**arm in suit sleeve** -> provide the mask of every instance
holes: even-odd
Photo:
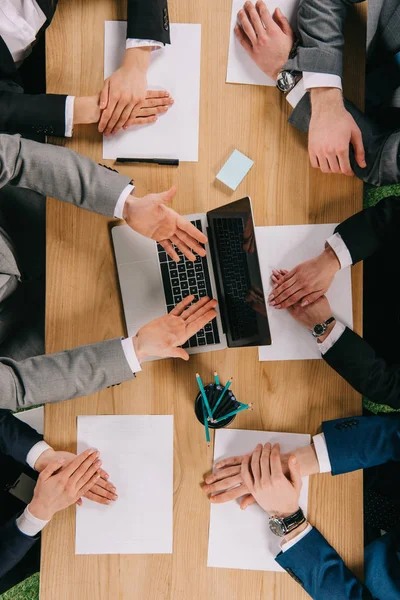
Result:
[[[38,540],[39,536],[30,537],[21,532],[17,526],[15,518],[0,527],[0,578],[3,576],[20,562],[26,554]]]
[[[7,455],[11,457],[22,464],[26,464],[27,455],[34,445],[43,440],[43,436],[31,427],[25,423],[16,418],[10,411],[0,408],[0,454]]]
[[[38,404],[56,402],[94,393],[104,388],[121,383],[134,377],[125,356],[120,339],[118,338],[94,344],[79,347],[72,350],[46,355],[33,357],[20,362],[5,358],[0,359],[0,407],[15,410]]]
[[[114,210],[119,197],[131,180],[127,177],[95,163],[90,159],[63,147],[42,144],[24,139],[17,135],[12,136],[4,134],[0,136],[0,188],[8,184],[13,186],[31,189],[45,196],[53,197],[73,204],[79,207],[110,217],[114,216]]]
[[[343,70],[343,60],[344,28],[347,11],[350,6],[364,0],[300,0],[298,12],[298,29],[301,42],[295,57],[288,60],[284,68],[304,71],[335,74],[341,77]]]
[[[128,15],[127,38],[148,39],[161,42],[165,44],[170,42],[168,8],[167,0],[128,0]]]

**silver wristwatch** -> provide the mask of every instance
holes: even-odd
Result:
[[[270,517],[269,521],[269,525],[271,532],[275,535],[279,537],[283,537],[298,527],[306,521],[304,514],[300,507],[295,513],[284,518]]]
[[[283,70],[279,72],[276,84],[276,86],[281,92],[286,93],[290,92],[295,86],[302,77],[302,73],[298,71]]]

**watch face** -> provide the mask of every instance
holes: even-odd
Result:
[[[282,71],[279,75],[278,77],[277,84],[280,90],[284,92],[288,92],[289,91],[294,87],[295,79],[292,74],[288,71]]]
[[[323,334],[325,330],[323,325],[322,324],[318,324],[314,326],[314,330],[313,330],[315,334],[316,335],[318,336]]]
[[[282,523],[281,520],[275,518],[271,518],[269,521],[269,525],[270,529],[274,535],[281,537],[285,536],[285,531]]]

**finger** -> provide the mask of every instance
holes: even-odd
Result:
[[[242,27],[244,31],[251,43],[253,47],[257,44],[257,37],[255,32],[253,26],[250,21],[245,10],[241,9],[238,14],[238,18]]]
[[[178,358],[182,359],[186,361],[189,360],[189,354],[182,348],[174,348],[174,347],[167,350],[166,351],[166,355],[168,355],[168,357],[174,358]],[[185,342],[187,341],[186,339]]]
[[[209,311],[217,306],[217,300],[213,299],[209,299],[206,297],[201,299],[195,303],[189,308],[187,312],[189,312],[194,306],[195,310],[190,314],[185,316],[186,326],[196,321],[199,317],[203,317]],[[207,298],[208,302],[202,302]]]
[[[183,241],[179,238],[177,234],[174,234],[170,239],[171,241],[184,255],[186,257],[192,262],[195,262],[196,258],[196,257],[193,253],[188,245]]]
[[[127,105],[123,110],[120,117],[115,125],[112,130],[113,134],[117,133],[121,128],[125,127],[132,113],[132,109],[131,105]]]
[[[211,485],[207,485],[203,486],[203,491],[207,494],[211,494],[217,492],[226,491],[230,489],[243,483],[243,479],[240,473],[231,477],[227,477],[226,479],[218,481]]]
[[[338,153],[338,157],[339,163],[341,170],[342,173],[348,176],[354,176],[354,173],[351,167],[349,157],[349,152],[348,147],[347,149],[342,151]]]
[[[173,310],[168,314],[176,316],[181,316],[182,314],[185,310],[191,303],[194,299],[194,295],[190,295],[177,304]]]
[[[242,29],[239,25],[236,25],[234,29],[235,34],[239,41],[241,45],[250,56],[251,58],[253,54],[253,48],[247,37],[244,33]]]
[[[365,154],[362,136],[360,129],[356,126],[352,131],[351,139],[350,140],[352,145],[355,153],[355,158],[358,165],[362,168],[366,168]]]
[[[98,458],[99,452],[95,449],[91,448],[83,452],[79,455],[64,469],[62,473],[64,478],[67,479],[74,474],[87,459],[91,457],[92,462]]]
[[[248,455],[235,456],[224,459],[220,461],[215,464],[215,468],[219,469],[223,469],[223,468],[236,465],[241,465],[241,464],[243,460],[246,456],[251,456],[250,452]]]
[[[300,467],[297,460],[295,456],[291,456],[288,461],[290,476],[291,481],[293,485],[297,492],[300,492],[302,485],[302,480],[300,471]]]
[[[275,25],[272,17],[267,7],[264,2],[257,2],[256,8],[264,24],[266,31],[270,30],[275,27]]]
[[[152,116],[144,117],[134,116],[127,121],[123,129],[126,130],[133,126],[136,126],[149,124],[157,122],[158,118],[156,115]]]
[[[189,339],[194,335],[201,329],[202,329],[215,318],[216,318],[217,314],[216,310],[212,309],[206,312],[205,314],[198,318],[194,321],[188,326],[186,331],[187,339]]]
[[[90,490],[85,493],[84,497],[94,502],[105,505],[109,505],[113,503],[113,502],[114,501],[109,499],[92,492]],[[97,485],[93,486],[96,487],[96,486]]]
[[[323,291],[321,290],[310,294],[309,294],[302,299],[301,303],[301,307],[305,307],[310,304],[311,304],[317,300],[324,295]]]
[[[254,485],[257,486],[261,483],[261,475],[260,460],[263,447],[261,444],[258,444],[252,455],[251,462],[251,468],[254,480]]]
[[[248,491],[251,493],[254,491],[254,483],[252,475],[250,471],[250,466],[249,468],[250,463],[251,455],[246,455],[243,460],[241,466],[241,473],[244,483],[246,486]]]
[[[90,490],[93,495],[111,500],[112,501],[116,501],[118,497],[118,495],[114,492],[110,491],[102,486],[101,483],[101,476],[96,485],[95,484],[91,490]]]
[[[272,18],[277,25],[278,25],[285,35],[292,37],[293,37],[293,31],[290,25],[288,20],[278,7],[276,9],[273,14]],[[260,3],[256,3],[258,4],[262,4],[261,1]]]
[[[300,291],[296,293],[291,295],[288,299],[275,306],[275,308],[280,309],[285,309],[295,305],[295,304],[299,302],[303,299],[305,295],[305,291],[304,290],[300,290]]]
[[[157,201],[159,205],[160,204],[163,204],[168,203],[172,201],[176,194],[177,189],[175,185],[170,188],[170,189],[160,193]]]
[[[83,502],[81,498],[79,498],[76,502],[75,504],[78,506],[82,506]]]
[[[258,38],[264,36],[265,36],[265,28],[263,24],[259,13],[252,2],[245,2],[245,8],[247,12],[250,21]]]
[[[309,150],[309,155],[311,166],[316,169],[319,169],[319,163],[316,154]]]
[[[317,158],[320,170],[324,173],[329,174],[331,173],[330,167],[327,160],[325,156],[321,155],[317,155]]]
[[[104,134],[107,136],[108,135],[113,131],[114,127],[118,121],[122,114],[126,106],[124,101],[120,100],[119,101],[114,108],[114,109],[107,124]],[[132,111],[132,106],[131,109]]]
[[[336,153],[330,153],[328,154],[327,155],[327,160],[329,164],[330,170],[331,168],[332,173],[338,174],[341,172],[339,162]]]
[[[183,230],[179,229],[176,233],[177,237],[182,240],[185,244],[195,252],[200,255],[203,256],[206,254],[205,250],[195,239]]]
[[[145,99],[147,105],[147,100],[156,99],[167,98],[165,99],[171,98],[170,94],[168,91],[164,90],[147,90]]]
[[[208,493],[205,488],[212,485],[217,482],[222,480],[222,481],[228,478],[236,475],[240,473],[241,465],[241,460],[240,463],[234,466],[228,467],[210,474],[205,477],[205,485],[202,490]]]
[[[294,267],[288,274],[284,276],[279,285],[275,287],[274,291],[269,295],[268,300],[273,299],[280,294],[285,290],[295,283],[296,279],[297,271]],[[278,275],[278,271],[274,271],[274,275]]]
[[[147,96],[144,103],[139,112],[139,114],[143,114],[144,111],[149,110],[154,110],[158,108],[166,107],[168,109],[174,102],[173,97],[172,99],[167,92],[167,96],[150,96],[152,97]],[[155,114],[154,112],[151,114]]]
[[[170,106],[157,106],[153,108],[142,108],[139,113],[136,119],[146,117],[153,116],[158,114],[162,114],[168,111],[169,107]]]
[[[101,110],[105,109],[108,103],[109,95],[109,82],[107,79],[104,83],[104,85],[100,95],[99,105]]]
[[[280,444],[275,444],[272,448],[270,456],[270,462],[271,476],[272,480],[279,478],[283,476],[283,472],[281,463],[280,450]]]
[[[99,123],[98,130],[100,132],[104,132],[110,119],[117,104],[117,99],[114,95],[109,92],[107,106],[103,112]]]
[[[225,503],[231,501],[235,500],[241,497],[249,491],[246,485],[242,484],[234,488],[218,494],[214,495],[210,497],[210,502],[217,504]]]
[[[79,496],[84,496],[85,498],[87,494],[91,489],[98,481],[100,477],[100,473],[96,473],[92,475],[91,479],[87,482],[85,486],[81,488],[79,492]]]
[[[100,459],[91,464],[89,462],[86,466],[86,462],[91,459],[89,458],[78,470],[70,479],[71,483],[76,486],[78,490],[82,489],[91,478],[94,474],[99,473],[99,479],[101,478],[100,469],[102,463]],[[83,470],[84,467],[86,467],[84,471]]]
[[[207,236],[200,231],[186,219],[184,217],[180,217],[178,221],[178,226],[180,230],[187,233],[190,237],[192,239],[202,244],[207,244],[208,240]],[[205,251],[202,247],[200,254],[204,257],[206,253]]]
[[[51,461],[45,468],[41,473],[39,477],[43,480],[47,480],[48,479],[56,472],[61,468],[65,461],[64,459],[56,459],[58,460]]]
[[[171,242],[168,240],[163,240],[158,242],[164,249],[171,258],[176,262],[180,262],[180,258],[173,246]]]
[[[255,498],[251,495],[249,494],[244,497],[240,503],[240,506],[241,510],[244,510],[250,506],[256,503],[256,502]]]
[[[270,482],[271,476],[270,463],[271,447],[271,443],[266,443],[263,448],[261,456],[261,478],[262,484],[266,484]]]
[[[205,306],[206,306],[210,299],[209,297],[204,297],[195,302],[185,310],[180,315],[184,321],[186,321],[200,309]],[[195,296],[190,296],[187,298],[191,297],[193,301],[194,297]]]

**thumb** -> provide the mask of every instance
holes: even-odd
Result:
[[[297,460],[295,456],[290,456],[288,463],[290,475],[290,479],[296,491],[300,492],[302,485],[302,480],[300,472],[300,467]]]
[[[171,202],[175,196],[177,190],[176,186],[172,186],[168,191],[163,192],[159,194],[158,203],[158,204]]]
[[[357,164],[362,168],[366,168],[365,154],[361,132],[359,127],[353,128],[350,141],[354,149],[355,157]]]
[[[301,307],[305,307],[319,299],[319,298],[323,296],[322,290],[318,292],[315,292],[308,295],[303,298],[301,302]]]
[[[65,461],[65,459],[58,459],[50,462],[46,467],[41,473],[40,477],[45,480],[49,479],[53,474],[61,468]]]
[[[180,358],[186,361],[189,360],[189,356],[187,352],[184,349],[180,348],[174,348],[168,353],[169,355],[169,357],[176,358]]]
[[[109,83],[107,79],[104,83],[104,84],[103,88],[100,94],[100,99],[99,103],[100,109],[105,109],[108,103],[109,91]]]
[[[256,502],[255,498],[251,495],[246,495],[242,500],[240,503],[240,506],[241,510],[244,510],[250,506],[256,503]]]
[[[290,25],[288,20],[283,14],[279,8],[276,8],[276,9],[273,14],[273,19],[277,25],[278,25],[285,35],[291,36],[293,35],[293,31]]]

